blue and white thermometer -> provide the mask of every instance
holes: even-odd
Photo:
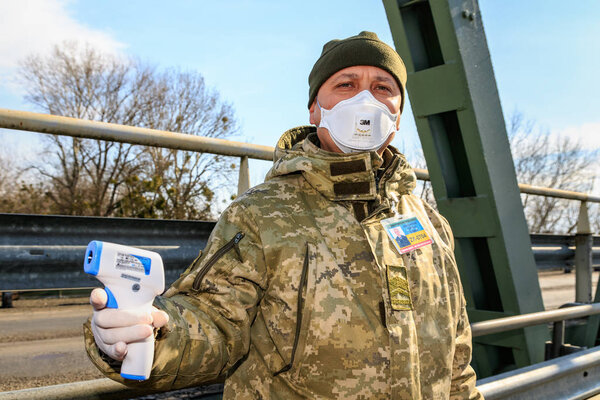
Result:
[[[104,289],[108,296],[107,308],[111,308],[143,310],[151,311],[154,298],[164,291],[164,273],[162,259],[158,253],[127,246],[101,241],[91,241],[87,247],[84,264],[84,272],[93,275],[105,285]],[[124,378],[141,381],[149,378],[154,356],[154,336],[152,335],[143,341],[127,343],[127,353],[123,361],[120,374]]]

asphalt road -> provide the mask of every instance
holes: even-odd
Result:
[[[88,360],[83,345],[81,324],[92,314],[86,299],[48,299],[46,300],[14,300],[15,309],[0,309],[0,391],[4,391],[100,378],[103,377]],[[574,293],[575,273],[565,274],[561,272],[544,272],[539,274],[545,309],[554,309],[565,303],[574,301],[575,297]],[[594,275],[594,291],[598,278],[597,271]]]
[[[91,315],[90,307],[86,305],[57,304],[53,305],[36,307],[31,305],[28,307],[20,307],[20,301],[15,301],[16,308],[5,310],[7,309],[0,310],[0,323],[2,327],[0,334],[0,343],[20,341],[28,341],[57,338],[74,337],[79,335],[82,330],[82,323]]]
[[[541,272],[538,274],[539,278],[545,310],[555,309],[566,303],[573,302],[575,301],[575,274],[574,272],[566,274],[560,271],[551,271],[547,272]],[[592,278],[592,293],[595,293],[600,272],[594,272]]]
[[[0,391],[4,391],[63,383],[74,381],[101,378],[102,376],[88,360],[84,349],[82,337],[82,325],[91,313],[90,306],[86,304],[86,299],[49,299],[45,300],[14,300],[15,309],[0,309]]]

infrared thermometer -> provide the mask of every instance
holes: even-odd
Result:
[[[164,272],[162,260],[158,253],[127,246],[101,241],[91,241],[86,250],[84,264],[84,272],[93,275],[103,283],[108,297],[106,308],[129,309],[139,311],[151,311],[154,298],[164,291]],[[127,353],[123,361],[120,374],[124,378],[141,381],[149,378],[154,356],[154,336],[152,335],[144,340],[127,344]]]

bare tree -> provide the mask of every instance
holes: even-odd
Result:
[[[0,149],[0,212],[5,212],[14,208],[15,199],[14,192],[14,184],[17,180],[14,164],[9,156],[5,153],[4,149]]]
[[[233,111],[230,105],[221,101],[217,93],[206,88],[202,76],[197,73],[168,70],[163,72],[135,60],[103,54],[89,47],[73,43],[64,43],[47,56],[33,55],[21,62],[20,76],[27,93],[25,98],[43,111],[51,114],[214,137],[227,137],[236,133],[237,127]],[[46,153],[41,162],[33,166],[48,182],[47,196],[52,202],[53,212],[72,215],[131,216],[148,216],[166,218],[211,218],[212,189],[219,179],[226,178],[231,171],[231,163],[222,158],[204,154],[143,147],[120,143],[54,136],[50,136]]]
[[[424,181],[418,180],[417,185],[415,190],[415,194],[419,196],[422,200],[426,202],[430,205],[435,209],[437,209],[437,204],[434,195],[431,183],[430,181]],[[410,163],[413,168],[422,169],[427,169],[427,164],[423,152],[422,148],[414,146],[411,150],[407,152],[404,148],[400,151],[405,154],[410,154]]]
[[[162,215],[169,218],[202,218],[212,214],[213,186],[215,181],[231,183],[231,173],[237,166],[221,156],[204,157],[196,153],[160,148],[148,148],[143,155],[145,180],[135,180],[127,182],[127,194],[120,205],[126,209],[131,207],[135,215]],[[148,93],[156,109],[162,110],[162,114],[149,113],[144,116],[141,126],[173,132],[183,132],[197,135],[221,138],[229,136],[236,131],[236,123],[232,119],[233,111],[230,105],[219,103],[217,94],[206,89],[203,79],[196,74],[168,71],[157,77],[154,85]]]
[[[50,209],[50,203],[48,199],[45,195],[46,191],[46,187],[40,180],[22,173],[14,158],[6,148],[0,149],[0,212],[23,213],[38,213],[42,214],[47,213]]]
[[[10,184],[15,181],[14,174],[14,170],[11,160],[7,157],[5,153],[2,148],[0,151],[0,196],[4,197],[7,194]]]
[[[508,131],[518,181],[522,183],[559,189],[587,192],[592,191],[597,169],[598,151],[586,149],[581,142],[566,136],[552,135],[536,126],[534,122],[525,120],[521,112],[514,112],[509,122]],[[555,233],[560,232],[573,233],[576,227],[579,203],[550,197],[522,194],[522,200],[530,231],[537,233]]]
[[[518,182],[532,185],[586,192],[591,191],[598,176],[598,150],[586,149],[582,143],[565,136],[557,136],[540,129],[533,121],[526,120],[520,112],[516,111],[511,116],[507,129]],[[530,232],[541,233],[574,233],[578,218],[579,202],[540,196],[522,194],[522,201]],[[435,208],[435,201],[430,182],[418,182],[416,193]],[[411,149],[411,165],[416,168],[426,168],[425,160],[421,149]],[[596,232],[600,231],[600,218],[597,205],[589,205],[592,227]]]

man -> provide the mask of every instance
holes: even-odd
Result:
[[[156,327],[155,358],[151,379],[141,384],[161,389],[173,389],[226,378],[225,399],[295,399],[299,398],[354,399],[481,399],[475,387],[475,374],[470,366],[471,338],[462,289],[453,254],[453,238],[447,222],[412,193],[417,178],[403,156],[389,144],[398,128],[405,97],[406,68],[397,53],[368,31],[354,37],[327,42],[309,77],[309,112],[312,125],[288,130],[277,143],[274,165],[263,183],[236,199],[221,216],[203,253],[155,303],[157,310],[149,316],[103,308],[107,297],[101,289],[91,294],[95,317],[85,326],[87,350],[93,362],[109,377],[121,381],[118,362],[126,353],[126,343],[148,337]],[[399,226],[415,237],[410,247],[394,247],[392,228]]]

